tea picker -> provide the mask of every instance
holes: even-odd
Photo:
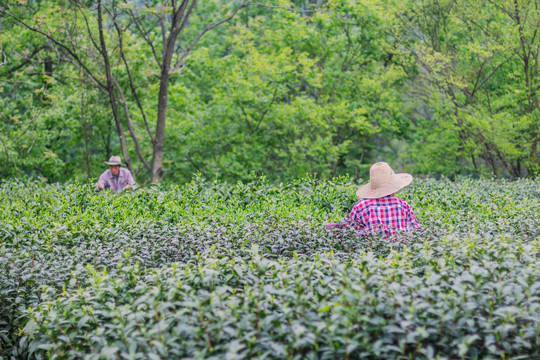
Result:
[[[388,236],[400,232],[406,232],[415,230],[420,228],[410,205],[405,201],[393,195],[397,191],[409,185],[413,179],[412,175],[407,173],[400,173],[396,174],[390,166],[385,162],[378,162],[370,167],[370,182],[357,190],[356,195],[361,199],[354,204],[348,219],[344,219],[341,223],[333,223],[326,225],[326,229],[341,229],[345,227],[349,227],[365,235],[378,231],[382,231]]]
[[[128,169],[121,167],[126,165],[121,162],[120,156],[111,156],[108,162],[104,161],[105,164],[109,165],[109,169],[102,173],[95,187],[99,190],[110,189],[115,192],[120,192],[126,190],[132,190],[135,182],[131,173]]]

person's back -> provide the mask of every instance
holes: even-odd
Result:
[[[420,228],[409,204],[403,200],[398,198],[393,195],[388,195],[384,197],[375,199],[369,199],[365,198],[358,201],[353,207],[349,219],[351,223],[350,226],[356,230],[366,234],[377,230],[381,230],[389,236],[397,231],[406,232]]]
[[[409,204],[405,201],[394,196],[393,193],[408,185],[412,182],[412,175],[408,174],[396,174],[386,162],[380,162],[373,165],[370,170],[370,183],[363,186],[355,193],[361,198],[353,207],[348,219],[339,224],[328,224],[326,228],[341,228],[348,226],[366,235],[375,231],[381,231],[388,235],[394,234],[396,232],[406,232],[421,228],[420,227]]]

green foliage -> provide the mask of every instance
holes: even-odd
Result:
[[[413,118],[417,118],[415,136],[417,140],[409,149],[409,159],[418,171],[427,172],[434,171],[448,175],[459,173],[492,173],[497,176],[522,177],[526,174],[535,177],[538,165],[538,96],[533,84],[537,82],[538,71],[534,69],[538,50],[526,50],[538,47],[538,14],[535,3],[531,1],[516,2],[506,1],[496,4],[479,1],[435,1],[417,2],[405,0],[387,2],[395,19],[390,21],[396,28],[395,32],[401,42],[407,43],[417,60],[419,72],[409,91],[423,101],[416,102]]]
[[[205,42],[203,48],[194,52],[183,76],[178,105],[171,103],[172,131],[169,141],[169,153],[184,161],[169,164],[174,177],[200,172],[210,177],[233,180],[246,179],[252,171],[263,173],[271,179],[286,180],[317,173],[328,178],[345,173],[358,173],[363,158],[371,158],[375,151],[374,136],[383,134],[392,135],[403,133],[407,127],[406,112],[399,90],[406,75],[394,62],[383,63],[392,47],[387,42],[380,10],[374,4],[356,4],[340,1],[331,1],[319,12],[308,14],[280,9],[250,17],[239,16],[224,33],[224,40],[218,44]]]
[[[250,182],[231,184],[196,179],[183,186],[158,187],[117,194],[93,191],[93,184],[54,185],[8,182],[0,184],[0,356],[43,358],[196,358],[207,357],[248,358],[259,357],[282,358],[467,358],[538,357],[540,329],[538,300],[540,187],[537,179],[512,182],[489,180],[418,180],[398,195],[410,202],[424,230],[392,238],[378,237],[364,238],[351,231],[327,231],[323,223],[341,220],[356,200],[354,194],[358,185],[346,178],[324,181],[308,178],[290,183],[270,184],[263,178],[251,177]]]
[[[51,43],[4,15],[1,19],[3,26],[10,31],[2,31],[0,38],[6,57],[6,63],[0,69],[0,148],[3,152],[0,158],[0,178],[43,178],[52,182],[71,179],[85,179],[98,176],[102,171],[102,161],[108,158],[112,152],[118,153],[118,146],[108,109],[101,95],[75,66],[64,61],[61,53],[55,52]],[[47,24],[47,31],[63,25],[65,19],[74,19],[72,27],[83,26],[83,18],[77,19],[72,10],[65,8],[63,2],[52,1],[45,3],[29,2],[27,11],[16,13],[21,19],[29,21],[35,26]],[[82,49],[86,49],[90,40],[78,36],[73,43]],[[0,4],[3,11],[4,5]]]
[[[538,90],[538,14],[535,1],[488,3],[481,1],[440,1],[380,0],[365,2],[334,0],[326,1],[268,1],[269,7],[250,5],[218,27],[206,33],[182,62],[185,66],[171,74],[164,151],[164,183],[184,183],[200,172],[208,178],[229,181],[247,180],[253,171],[274,180],[294,180],[308,173],[330,178],[345,174],[364,175],[369,164],[384,159],[408,171],[449,176],[466,175],[516,178],[537,176],[540,167],[538,148],[540,125]],[[66,52],[5,14],[0,19],[3,61],[0,70],[0,177],[42,177],[51,182],[97,177],[102,170],[97,165],[112,154],[122,153],[105,89],[97,90],[95,84],[106,80],[97,42],[96,8],[89,2],[78,2],[86,7],[76,7],[73,1],[0,1],[0,11],[6,11],[66,43],[94,76],[86,77]],[[115,93],[134,171],[140,183],[148,182],[148,172],[135,152],[135,143],[128,133],[125,110],[129,115],[142,158],[149,162],[155,148],[150,133],[155,133],[162,47],[162,32],[158,16],[163,9],[160,1],[150,1],[137,8],[132,2],[105,1],[105,37],[113,73],[118,84]],[[231,15],[236,2],[214,0],[196,4],[177,44],[180,54],[205,27]],[[122,58],[116,25],[122,28]],[[132,22],[133,11],[144,21]],[[175,53],[173,63],[180,59]]]
[[[186,58],[185,67],[171,75],[164,164],[166,168],[164,181],[169,183],[189,181],[197,171],[208,177],[231,181],[246,180],[252,172],[262,173],[274,180],[289,180],[316,173],[328,178],[347,173],[363,174],[366,161],[380,156],[381,138],[403,136],[409,126],[407,118],[409,106],[404,105],[401,88],[408,77],[402,67],[408,56],[387,38],[389,28],[381,4],[335,0],[303,11],[307,4],[298,7],[283,0],[276,9],[249,5],[230,21],[207,33]],[[5,138],[18,140],[7,146],[0,163],[8,176],[41,176],[52,182],[96,177],[100,171],[96,164],[121,151],[105,91],[96,91],[96,82],[105,83],[105,73],[96,43],[98,38],[95,7],[78,7],[64,1],[43,3],[19,3],[1,7],[67,44],[67,49],[54,49],[53,44],[8,16],[0,20],[9,30],[1,35],[3,40],[14,45],[5,49],[10,62],[0,72],[0,78],[6,78],[6,116],[23,116],[28,125],[43,123],[29,140],[37,139],[39,146],[27,154],[19,143],[19,134],[10,127],[4,131]],[[118,82],[117,94],[122,124],[126,133],[127,124],[122,104],[125,100],[144,159],[150,159],[154,147],[147,130],[155,132],[160,69],[155,60],[161,52],[161,27],[150,21],[137,23],[144,28],[144,39],[127,14],[134,9],[130,2],[107,1],[105,42],[110,50],[111,69]],[[234,6],[227,2],[216,0],[196,5],[179,42],[184,48],[204,28],[230,14]],[[46,69],[48,107],[36,101],[34,118],[27,110],[27,99],[18,93],[42,92],[41,68]],[[135,171],[140,182],[147,182],[146,170],[135,154],[133,140],[126,136]],[[154,19],[161,5],[147,2],[139,15]],[[129,75],[120,54],[115,25],[123,27],[123,54],[130,66]],[[68,53],[68,49],[79,57],[93,77],[84,77],[79,67]],[[30,40],[38,54],[30,63],[28,45]],[[22,88],[18,81],[29,78],[32,84]],[[137,100],[131,89],[130,79],[136,86]],[[17,169],[8,169],[15,162]]]

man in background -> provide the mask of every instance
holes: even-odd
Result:
[[[102,173],[97,183],[98,190],[111,189],[116,193],[124,190],[131,189],[134,184],[134,180],[131,172],[127,169],[121,167],[125,164],[122,164],[120,156],[111,156],[108,162],[104,161],[105,164],[109,165],[109,169]]]

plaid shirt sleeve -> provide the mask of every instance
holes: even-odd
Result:
[[[362,210],[366,205],[363,200],[359,200],[353,207],[348,218],[343,219],[340,223],[332,223],[327,225],[327,229],[333,228],[342,229],[347,226],[351,226],[357,230],[359,230],[359,226],[362,222],[361,217]]]
[[[402,200],[401,201],[405,209],[407,209],[407,224],[409,228],[414,229],[421,229],[421,227],[417,221],[417,220],[411,207],[408,203]]]

